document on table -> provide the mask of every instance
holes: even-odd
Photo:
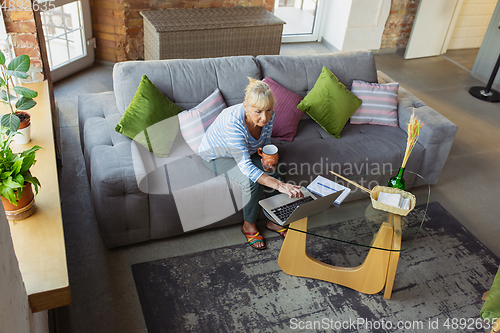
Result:
[[[345,191],[335,200],[334,204],[340,205],[344,199],[348,196],[351,190],[348,188],[322,176],[317,176],[306,188],[311,192],[318,195],[323,196],[331,194],[340,191]]]

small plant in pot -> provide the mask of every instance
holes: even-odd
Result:
[[[36,145],[31,148],[19,153],[13,153],[10,145],[14,136],[18,132],[12,132],[8,127],[0,126],[1,130],[2,140],[0,146],[0,192],[3,205],[8,219],[11,220],[19,220],[27,217],[34,213],[36,209],[34,202],[34,195],[38,193],[38,188],[41,186],[39,180],[30,174],[30,168],[36,163],[35,156],[37,151],[42,148]],[[32,186],[35,190],[33,194]]]
[[[24,79],[29,78],[27,72],[30,67],[30,59],[28,55],[21,55],[16,57],[6,65],[6,60],[4,54],[0,51],[0,83],[1,87],[0,94],[0,102],[7,105],[10,109],[10,113],[3,115],[0,120],[1,125],[13,132],[19,131],[19,134],[13,138],[18,143],[22,144],[30,142],[30,115],[26,111],[34,107],[37,103],[32,99],[38,96],[38,92],[25,87],[14,85],[13,77]]]

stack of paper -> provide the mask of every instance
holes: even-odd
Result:
[[[340,191],[345,191],[335,200],[334,204],[340,205],[343,200],[347,197],[351,190],[348,188],[337,183],[322,176],[317,176],[306,188],[311,192],[318,195],[324,196]]]
[[[394,194],[390,193],[380,192],[377,201],[384,204],[402,209],[404,209],[408,210],[410,207],[410,199],[408,198],[404,198],[399,194]]]

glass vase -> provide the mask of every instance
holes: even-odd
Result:
[[[399,170],[397,175],[391,178],[390,179],[388,182],[388,187],[398,188],[402,190],[405,190],[406,186],[405,181],[403,178],[403,173],[404,175],[405,168],[401,167]]]

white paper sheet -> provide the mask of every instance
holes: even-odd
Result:
[[[318,195],[323,196],[331,194],[340,191],[345,191],[335,200],[334,204],[340,205],[343,201],[349,194],[351,190],[348,188],[322,176],[317,176],[306,188],[311,192]]]
[[[390,206],[399,208],[404,209],[409,209],[410,203],[410,199],[408,198],[403,198],[400,194],[394,193],[395,194],[391,193],[380,192],[377,201],[379,202]]]

